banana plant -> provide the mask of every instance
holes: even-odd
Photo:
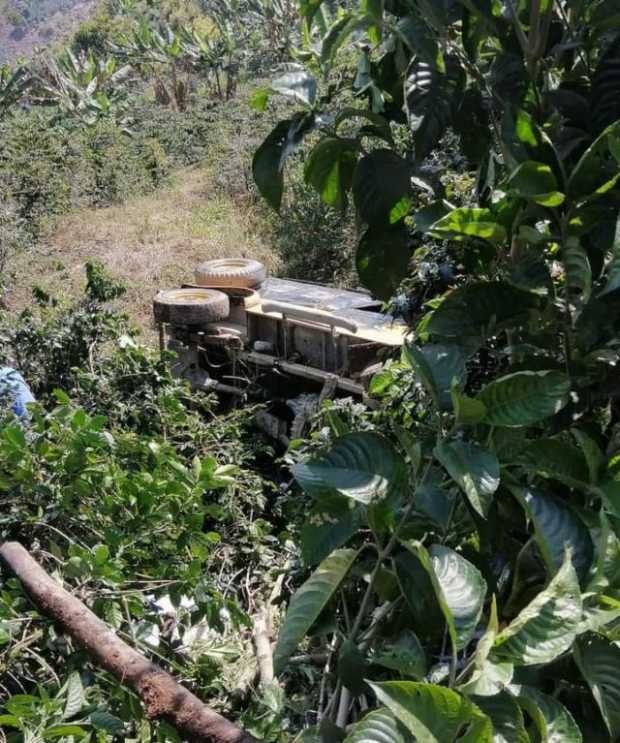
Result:
[[[7,65],[0,65],[0,118],[13,106],[18,103],[28,88],[31,80],[29,72],[25,66],[19,66],[14,69]]]
[[[78,117],[86,124],[91,125],[98,119],[114,113],[123,113],[125,106],[125,91],[121,83],[125,82],[131,73],[131,68],[127,65],[120,67],[115,58],[97,59],[92,53],[76,55],[68,49],[56,59],[51,58],[45,61],[37,80],[36,90],[38,103],[58,106],[61,111]]]

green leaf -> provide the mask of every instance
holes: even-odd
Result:
[[[569,712],[562,704],[552,697],[544,694],[533,688],[524,686],[513,687],[512,691],[517,697],[519,705],[524,709],[533,720],[540,735],[542,743],[582,743],[582,735],[577,725]]]
[[[319,194],[324,202],[329,205],[344,211],[347,205],[347,193],[351,187],[353,173],[358,157],[359,146],[355,140],[326,137],[319,142],[311,151],[306,161],[304,172],[306,183],[312,185]]]
[[[327,557],[332,551],[342,546],[358,531],[364,520],[364,511],[356,502],[337,493],[327,493],[319,497],[311,509],[309,515],[302,528],[301,535],[301,547],[302,557],[306,565],[313,565],[317,564]]]
[[[349,120],[361,118],[366,120],[371,126],[369,130],[362,129],[357,136],[368,133],[380,136],[388,142],[392,142],[392,135],[389,121],[381,115],[368,110],[350,107],[344,107],[336,116],[334,122],[334,129],[338,130],[342,123]]]
[[[382,707],[367,714],[361,721],[354,725],[344,743],[410,743],[410,737],[403,733],[394,716],[387,708]]]
[[[411,677],[417,680],[421,680],[427,672],[427,663],[424,649],[415,633],[410,630],[405,630],[393,641],[384,641],[377,649],[371,659],[371,663],[396,671],[402,675]]]
[[[577,640],[573,655],[583,677],[589,686],[601,712],[603,718],[613,740],[617,740],[620,735],[620,649],[616,643],[611,642],[602,636],[591,634]]]
[[[413,619],[414,627],[423,640],[430,638],[436,641],[441,639],[446,623],[447,606],[440,607],[438,598],[441,594],[427,553],[422,557],[418,556],[417,551],[409,544],[408,551],[399,553],[395,559],[396,572],[399,584],[408,606]]]
[[[389,300],[395,293],[399,285],[408,274],[411,255],[410,239],[407,230],[401,222],[393,226],[385,226],[370,227],[363,235],[359,243],[356,256],[356,267],[360,278],[365,287],[369,289],[374,296],[384,301]]]
[[[504,227],[496,221],[494,215],[489,209],[479,208],[464,208],[456,208],[441,218],[431,226],[430,231],[432,235],[440,239],[447,239],[460,240],[473,237],[485,240],[496,245],[501,245],[507,241],[507,233]]]
[[[582,302],[587,303],[591,295],[592,283],[592,272],[587,252],[582,246],[578,237],[569,237],[562,253],[562,257],[566,275],[566,282],[569,290],[580,293]]]
[[[449,610],[456,634],[457,648],[460,649],[468,644],[476,629],[482,612],[487,590],[486,582],[481,574],[475,566],[456,552],[442,545],[435,544],[430,547],[429,553],[433,570],[442,593],[446,605]]]
[[[620,120],[606,128],[582,156],[570,177],[568,185],[568,195],[574,198],[581,198],[590,196],[615,177],[618,173],[618,164],[612,154],[611,148],[614,142],[620,135]]]
[[[567,547],[571,548],[573,565],[580,579],[584,580],[588,573],[593,560],[594,548],[589,531],[584,523],[568,505],[556,498],[531,487],[524,489],[509,485],[510,490],[522,506],[534,527],[536,541],[546,566],[550,578],[561,568]]]
[[[269,100],[270,94],[270,90],[266,88],[261,88],[254,91],[251,97],[250,105],[254,110],[262,112],[266,110]]]
[[[122,720],[105,710],[98,710],[90,714],[89,719],[90,723],[95,729],[104,731],[113,734],[123,734],[125,727],[124,723]]]
[[[486,412],[486,407],[480,400],[461,394],[459,390],[458,384],[453,382],[451,389],[451,398],[455,416],[455,420],[458,425],[475,425],[485,419]]]
[[[360,16],[349,13],[345,13],[333,23],[326,35],[323,37],[321,51],[321,64],[329,66],[333,64],[337,53],[340,48],[346,41],[353,32],[368,25],[368,19]]]
[[[407,541],[402,544],[417,558],[431,580],[438,603],[445,618],[455,652],[467,645],[477,626],[483,606],[487,588],[485,580],[479,572],[471,563],[454,551],[441,545],[433,545],[428,551],[419,543]]]
[[[452,401],[451,387],[455,379],[459,382],[464,378],[466,369],[467,355],[464,349],[459,344],[442,344],[428,343],[421,347],[413,344],[406,344],[403,348],[403,359],[411,366],[438,408],[442,410],[450,409]]]
[[[493,743],[529,743],[530,738],[525,728],[524,717],[516,701],[506,691],[493,696],[480,696],[472,697],[472,701],[491,719],[494,731]]]
[[[296,592],[292,598],[280,632],[274,654],[274,670],[279,676],[289,658],[343,581],[358,555],[356,550],[342,549],[336,551],[320,564],[313,574]]]
[[[85,699],[84,690],[79,672],[75,672],[70,675],[66,685],[66,697],[65,708],[63,714],[63,720],[67,720],[79,713],[85,704]]]
[[[262,196],[277,212],[280,207],[284,188],[283,170],[286,160],[314,125],[314,117],[304,114],[298,114],[292,118],[279,122],[257,150],[253,158],[252,169],[255,182]]]
[[[340,647],[338,658],[337,672],[339,678],[347,689],[355,696],[360,696],[369,690],[364,680],[367,675],[368,664],[365,657],[364,653],[358,648],[357,644],[349,639],[345,639]]]
[[[372,226],[378,223],[388,223],[392,209],[411,191],[411,170],[407,161],[391,150],[383,148],[373,151],[361,159],[354,170],[352,183],[355,206],[362,220]]]
[[[414,139],[416,161],[423,161],[437,145],[445,132],[452,122],[462,102],[466,81],[466,73],[457,56],[447,55],[442,66],[425,61],[419,57],[414,57],[408,69],[405,84],[406,107]]]
[[[532,472],[551,479],[555,479],[566,484],[570,487],[581,489],[587,488],[589,480],[589,472],[586,458],[578,448],[573,446],[564,439],[558,437],[552,438],[536,439],[521,449],[514,461]]]
[[[539,593],[497,637],[493,651],[493,659],[510,662],[517,666],[537,665],[550,662],[568,650],[575,640],[582,617],[582,603],[578,577],[572,564],[570,553],[567,553],[562,566],[547,588]]]
[[[498,633],[498,621],[495,595],[492,600],[488,625],[484,634],[478,642],[474,655],[474,668],[471,676],[468,681],[460,686],[459,690],[469,696],[473,695],[484,696],[494,696],[504,690],[513,678],[514,666],[509,663],[495,663],[488,659]]]
[[[320,9],[323,2],[323,0],[300,0],[300,15],[306,20],[307,28],[310,29],[312,25],[312,22],[315,16]]]
[[[612,251],[611,258],[606,268],[606,272],[607,280],[603,289],[598,296],[601,297],[616,291],[620,288],[620,218],[617,219],[614,240]]]
[[[570,381],[563,373],[556,371],[526,371],[508,375],[490,383],[476,396],[486,407],[485,421],[488,425],[503,427],[518,427],[527,426],[555,415],[569,403]]]
[[[462,342],[474,339],[482,339],[496,334],[499,330],[520,325],[526,321],[529,310],[539,305],[540,301],[536,295],[502,282],[482,282],[467,285],[449,292],[432,313],[425,326],[425,331],[437,337],[458,339]]]
[[[313,106],[316,99],[317,87],[316,79],[308,72],[303,70],[286,73],[271,82],[271,87],[274,92],[296,99],[297,101],[310,107]]]
[[[82,727],[77,725],[51,725],[45,729],[43,733],[44,737],[40,740],[53,740],[67,736],[74,736],[80,739],[84,737],[89,733]]]
[[[486,518],[493,496],[500,484],[500,468],[498,459],[493,452],[472,441],[455,440],[451,442],[443,442],[435,448],[434,454],[437,459],[463,491],[472,507],[482,518]]]
[[[470,701],[451,690],[437,685],[407,681],[389,681],[384,683],[370,684],[380,702],[389,708],[395,716],[414,736],[419,743],[452,743],[458,739],[459,743],[492,743],[492,728],[490,720]],[[466,728],[466,735],[461,735]]]
[[[558,192],[558,186],[556,178],[549,166],[542,163],[531,161],[527,161],[520,164],[518,168],[512,173],[508,180],[508,190],[510,195],[529,200],[547,207],[553,207],[561,205],[565,198],[563,194]]]
[[[377,499],[388,498],[400,495],[406,475],[406,467],[403,460],[389,441],[379,434],[367,432],[356,432],[340,437],[328,451],[304,463],[293,466],[293,473],[298,482],[310,495],[319,496],[326,492],[333,491],[366,505]]]

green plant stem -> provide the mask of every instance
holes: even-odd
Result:
[[[376,563],[371,574],[367,588],[363,598],[350,635],[350,639],[354,641],[358,634],[366,613],[367,607],[370,600],[376,579],[384,560],[390,556],[398,541],[401,532],[413,508],[415,497],[415,492],[414,492],[401,516],[400,520],[396,527],[387,544],[379,553]],[[432,458],[430,458],[417,486],[416,490],[423,485],[432,465]],[[439,434],[437,435],[438,441],[440,440]]]

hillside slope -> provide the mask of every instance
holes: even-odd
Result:
[[[34,50],[70,33],[78,24],[88,18],[98,0],[0,0],[0,62],[12,62],[19,57],[28,57]]]

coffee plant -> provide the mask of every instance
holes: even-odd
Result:
[[[312,503],[301,533],[301,554],[311,574],[291,598],[275,651],[276,673],[292,688],[298,676],[290,660],[300,644],[327,657],[317,701],[315,726],[304,733],[304,741],[606,741],[620,740],[618,646],[620,621],[617,367],[620,308],[620,141],[618,5],[602,0],[453,0],[374,3],[363,0],[335,13],[321,2],[301,4],[306,40],[296,67],[256,97],[257,106],[268,107],[270,94],[284,94],[296,102],[297,111],[278,124],[253,157],[254,178],[263,196],[278,210],[283,197],[285,160],[306,142],[305,177],[329,206],[344,210],[351,195],[361,230],[357,251],[358,277],[376,296],[402,308],[409,290],[415,300],[406,308],[412,334],[401,356],[373,381],[372,392],[386,403],[371,430],[355,430],[332,415],[327,446],[294,452],[293,475]],[[432,292],[420,278],[421,260],[431,265]]]

